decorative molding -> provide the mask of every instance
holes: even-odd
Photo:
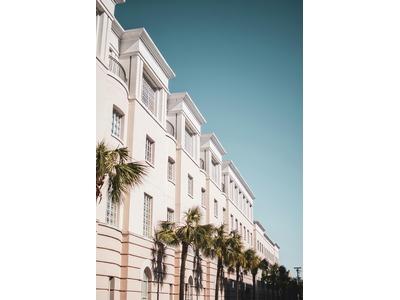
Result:
[[[255,197],[249,186],[245,180],[241,175],[239,171],[235,165],[232,160],[224,160],[223,163],[223,169],[229,166],[245,188],[246,190],[249,194],[251,196],[252,200],[255,200]]]
[[[210,139],[216,147],[222,156],[228,153],[226,151],[223,147],[221,143],[217,137],[215,133],[206,133],[208,134],[203,134],[201,135],[201,139],[205,141],[204,142],[208,141]]]
[[[187,105],[189,109],[193,114],[200,125],[202,125],[206,123],[206,121],[204,117],[193,101],[190,96],[187,92],[182,92],[178,93],[172,93],[167,97],[170,99],[179,100],[177,101],[182,101]]]
[[[131,42],[133,43],[139,40],[141,40],[158,64],[165,74],[169,80],[174,78],[175,74],[172,69],[168,64],[163,56],[160,52],[155,44],[145,29],[146,28],[139,28],[135,29],[132,29],[124,31],[121,39],[125,42]]]

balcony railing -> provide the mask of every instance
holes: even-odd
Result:
[[[119,61],[112,56],[109,56],[109,70],[119,77],[121,79],[126,83],[127,83],[127,79],[125,71],[123,67],[119,62]]]

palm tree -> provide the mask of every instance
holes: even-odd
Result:
[[[102,194],[101,190],[107,178],[108,180],[108,189],[112,202],[117,202],[120,200],[121,194],[127,192],[128,188],[134,185],[141,183],[141,181],[146,172],[145,166],[137,162],[128,162],[130,159],[128,150],[126,147],[110,150],[105,144],[103,140],[96,145],[96,202],[102,200]]]
[[[245,266],[246,270],[250,271],[252,275],[253,286],[252,289],[252,299],[255,300],[256,288],[256,276],[260,267],[261,262],[261,258],[256,254],[255,250],[251,249],[247,249],[244,253],[245,261]]]
[[[167,222],[161,222],[160,228],[158,232],[161,240],[166,244],[170,246],[176,246],[181,245],[181,256],[180,277],[179,296],[179,300],[184,300],[185,273],[187,256],[189,247],[196,250],[199,245],[203,245],[207,243],[207,239],[211,236],[213,230],[213,226],[209,224],[204,225],[200,225],[201,216],[202,216],[200,209],[198,207],[194,207],[186,212],[183,224],[177,227],[175,223]]]
[[[278,267],[278,281],[279,295],[281,296],[285,293],[290,281],[289,272],[286,268],[286,267],[282,265]]]
[[[218,296],[220,285],[222,286],[224,264],[229,264],[228,261],[227,254],[228,248],[230,244],[229,236],[225,233],[225,225],[223,224],[215,229],[215,235],[212,240],[212,251],[213,255],[217,257],[217,270],[215,288],[215,300],[218,300]]]
[[[279,275],[278,273],[279,269],[279,265],[275,263],[274,265],[269,266],[268,271],[267,270],[265,281],[266,279],[267,286],[273,293],[277,291],[278,287],[278,280]]]
[[[166,271],[167,269],[165,261],[166,257],[166,246],[160,238],[158,232],[156,231],[153,239],[152,258],[152,267],[154,275],[154,277],[157,283],[157,299],[159,299],[159,291],[160,285],[162,286],[165,278],[166,276]]]
[[[239,235],[237,231],[232,231],[230,234],[228,251],[227,252],[227,261],[229,265],[229,270],[234,270],[236,274],[235,292],[236,296],[236,300],[239,300],[239,283],[241,280],[241,269],[245,264],[245,260],[243,250],[243,245],[241,240],[241,236]]]

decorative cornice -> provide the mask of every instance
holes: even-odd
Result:
[[[124,32],[125,32],[123,28],[120,24],[115,18],[112,23],[112,29],[120,39],[121,39]]]
[[[245,180],[241,175],[239,171],[235,165],[232,160],[224,160],[223,163],[223,168],[226,168],[224,167],[229,166],[233,171],[247,191],[253,200],[255,199],[255,197],[249,186]]]
[[[206,123],[206,121],[204,117],[199,110],[187,92],[182,92],[178,93],[173,93],[167,96],[169,97],[167,98],[181,100],[185,103],[196,118],[198,122],[202,125]]]
[[[169,80],[174,78],[175,74],[164,58],[151,38],[145,29],[146,28],[139,28],[135,29],[130,29],[123,32],[122,38],[125,42],[130,41],[135,42],[140,39],[152,55]]]
[[[255,220],[254,223],[254,224],[258,226],[263,230],[261,231],[265,232],[265,229],[259,221]]]
[[[211,139],[211,140],[213,143],[217,148],[221,155],[223,155],[227,154],[226,150],[223,147],[219,140],[215,134],[216,133],[208,133],[206,134],[202,134],[201,137],[202,139],[207,140]]]

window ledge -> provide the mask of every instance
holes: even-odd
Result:
[[[112,134],[110,135],[114,138],[124,146],[124,143],[122,139],[116,135]]]
[[[155,168],[154,164],[146,160],[145,159],[146,165],[147,163],[150,167]]]

